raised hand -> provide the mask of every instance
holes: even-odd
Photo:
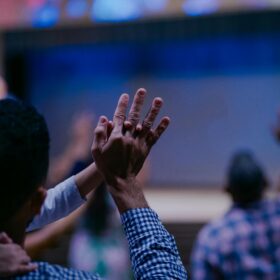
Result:
[[[129,100],[129,96],[126,94],[121,95],[113,119],[113,128],[110,134],[108,133],[110,124],[105,116],[100,117],[99,121],[94,133],[95,135],[92,147],[92,151],[97,167],[102,174],[107,183],[112,186],[111,193],[116,195],[117,191],[125,192],[127,197],[142,196],[142,192],[131,186],[135,184],[135,177],[141,169],[152,147],[157,141],[168,126],[170,121],[168,117],[162,118],[158,126],[154,129],[152,128],[155,120],[162,106],[163,102],[161,98],[155,98],[152,103],[149,111],[141,124],[140,117],[146,93],[145,89],[139,89],[134,98],[128,117],[126,117]],[[129,179],[129,184],[126,183]]]
[[[38,265],[30,263],[31,261],[30,257],[27,254],[23,249],[23,248],[18,245],[13,243],[11,239],[4,233],[0,233],[0,277],[7,277],[30,272],[36,269]]]
[[[126,178],[127,177],[136,176],[140,170],[152,147],[160,137],[169,124],[169,117],[163,117],[158,126],[154,129],[152,129],[153,124],[162,106],[163,102],[161,98],[155,98],[148,113],[142,123],[140,123],[140,116],[146,93],[145,89],[139,89],[134,98],[127,120],[126,119],[126,113],[129,100],[129,96],[126,94],[121,95],[113,119],[113,128],[110,137],[108,137],[108,120],[105,116],[100,117],[98,124],[95,130],[95,138],[92,146],[92,150],[97,167],[110,183],[116,177]]]

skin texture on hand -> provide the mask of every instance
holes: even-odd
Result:
[[[0,277],[5,277],[12,276],[20,274],[24,274],[32,271],[36,269],[38,265],[30,263],[31,259],[23,249],[22,247],[18,245],[13,243],[11,239],[4,233],[0,233]]]
[[[152,103],[150,109],[141,124],[140,117],[146,93],[145,89],[139,89],[135,95],[131,108],[127,118],[126,113],[130,96],[126,94],[121,95],[113,119],[113,127],[109,128],[110,124],[105,116],[100,117],[99,121],[94,133],[94,139],[92,147],[92,152],[95,159],[96,166],[110,187],[109,189],[116,202],[118,207],[121,212],[132,208],[147,207],[142,190],[134,179],[141,169],[152,147],[157,141],[168,126],[170,121],[168,117],[162,118],[158,126],[154,129],[151,129],[157,116],[162,106],[163,102],[161,98],[155,98]]]

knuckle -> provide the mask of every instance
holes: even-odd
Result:
[[[159,111],[159,109],[157,108],[152,108],[152,109],[150,113],[150,117],[154,119],[157,115]]]
[[[96,156],[99,151],[99,148],[95,145],[93,145],[91,149],[92,154],[95,156]]]
[[[112,141],[115,143],[119,144],[123,142],[123,136],[121,135],[115,135],[112,137]]]
[[[94,132],[96,135],[100,135],[103,134],[104,130],[103,128],[99,127],[97,127]]]
[[[137,123],[140,117],[140,114],[137,112],[131,112],[129,116],[129,120],[134,123]]]
[[[125,114],[121,113],[116,113],[114,117],[118,119],[123,120],[126,118]]]
[[[144,120],[143,123],[143,125],[142,126],[147,128],[151,128],[152,126],[152,121],[148,120]]]
[[[127,138],[126,141],[126,145],[130,147],[131,146],[133,146],[133,139],[131,138]]]

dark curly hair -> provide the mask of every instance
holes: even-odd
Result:
[[[44,181],[47,175],[49,160],[49,135],[46,123],[43,117],[37,112],[35,108],[20,101],[11,99],[0,100],[0,206],[0,226],[9,220],[16,213],[29,197]]]

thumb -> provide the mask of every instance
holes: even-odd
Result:
[[[107,140],[108,124],[108,120],[105,116],[101,116],[99,119],[99,121],[96,128],[94,132],[94,138],[92,146],[92,152],[95,159],[96,160],[100,155],[102,151],[103,146],[106,144]]]
[[[13,242],[5,232],[1,232],[0,235],[0,243],[5,244],[9,244],[13,243]]]

